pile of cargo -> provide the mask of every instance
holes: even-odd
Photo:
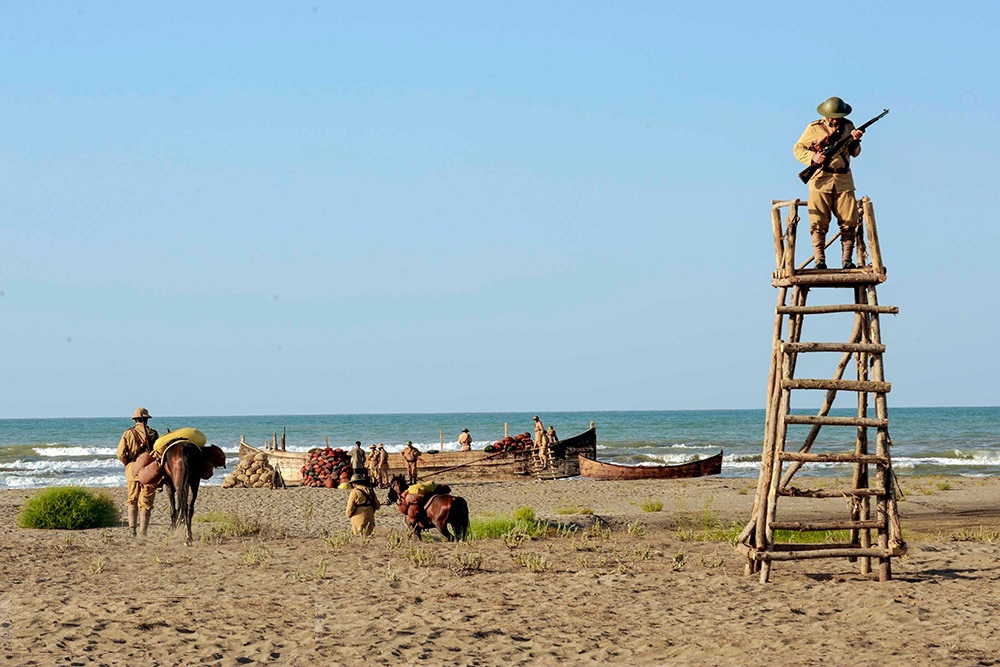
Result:
[[[342,484],[346,484],[353,472],[348,455],[343,449],[326,447],[310,450],[307,462],[301,469],[302,483],[307,486],[315,487],[336,488]]]
[[[516,435],[503,438],[484,448],[485,452],[512,452],[523,451],[529,449],[534,445],[529,431]]]
[[[226,488],[240,487],[245,488],[276,488],[282,485],[280,474],[275,469],[269,462],[265,453],[257,453],[241,460],[234,471],[224,479],[222,486]]]

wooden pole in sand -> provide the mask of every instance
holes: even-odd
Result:
[[[507,438],[508,436],[508,424],[506,421],[504,424],[504,438]]]
[[[329,446],[329,436],[325,436],[325,441],[327,449]]]
[[[440,439],[440,451],[443,451],[443,429],[439,429]]]

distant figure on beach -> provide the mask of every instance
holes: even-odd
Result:
[[[550,446],[558,442],[559,441],[554,426],[550,425],[546,432],[547,439]]]
[[[141,536],[146,536],[150,517],[153,507],[157,486],[141,484],[133,473],[134,461],[143,453],[151,453],[153,444],[159,436],[157,431],[147,426],[148,421],[151,417],[147,408],[141,407],[135,410],[133,416],[134,426],[122,434],[117,451],[117,458],[125,467],[127,487],[127,498],[128,524],[132,537],[136,535],[137,519]],[[143,510],[140,517],[139,509]]]
[[[365,466],[368,479],[374,481],[378,479],[378,455],[376,446],[373,442],[370,446],[366,456]]]
[[[349,455],[352,468],[355,475],[360,475],[364,477],[366,473],[366,469],[365,465],[366,459],[364,451],[362,450],[360,441],[356,441],[354,448],[351,450]]]
[[[420,451],[414,447],[411,441],[407,441],[405,446],[401,453],[403,459],[406,464],[408,481],[409,485],[417,482],[418,478],[417,471],[417,463],[421,455]]]
[[[352,487],[346,506],[346,514],[351,523],[352,533],[357,534],[372,535],[375,525],[375,512],[381,507],[376,493],[370,487],[366,478],[360,474],[354,474],[349,481]]]
[[[547,468],[549,456],[548,445],[548,436],[540,418],[536,415],[534,419],[535,440],[534,441],[538,463],[543,468]]]
[[[458,443],[460,447],[460,451],[466,452],[471,451],[473,442],[469,431],[467,428],[463,428],[461,433],[458,439]]]
[[[831,97],[817,107],[817,112],[824,117],[809,124],[793,148],[794,155],[799,161],[808,166],[814,163],[822,166],[809,181],[808,209],[816,269],[826,269],[825,253],[826,239],[832,214],[836,216],[840,228],[842,251],[842,268],[847,269],[857,268],[852,260],[856,231],[860,221],[853,178],[850,168],[850,159],[860,154],[863,131],[855,129],[854,123],[845,117],[852,112],[852,107],[839,97]],[[823,152],[826,148],[848,134],[853,139],[846,148],[827,162]]]
[[[376,478],[380,488],[388,488],[390,477],[389,454],[385,449],[383,443],[379,443],[377,449],[377,474]]]

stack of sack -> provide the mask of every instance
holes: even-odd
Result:
[[[228,475],[223,482],[223,488],[282,488],[284,484],[280,474],[270,463],[265,453],[257,453],[241,460],[232,474]]]

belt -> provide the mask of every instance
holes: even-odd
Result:
[[[851,170],[847,167],[841,168],[830,168],[825,166],[821,168],[824,173],[841,174],[846,174]]]

